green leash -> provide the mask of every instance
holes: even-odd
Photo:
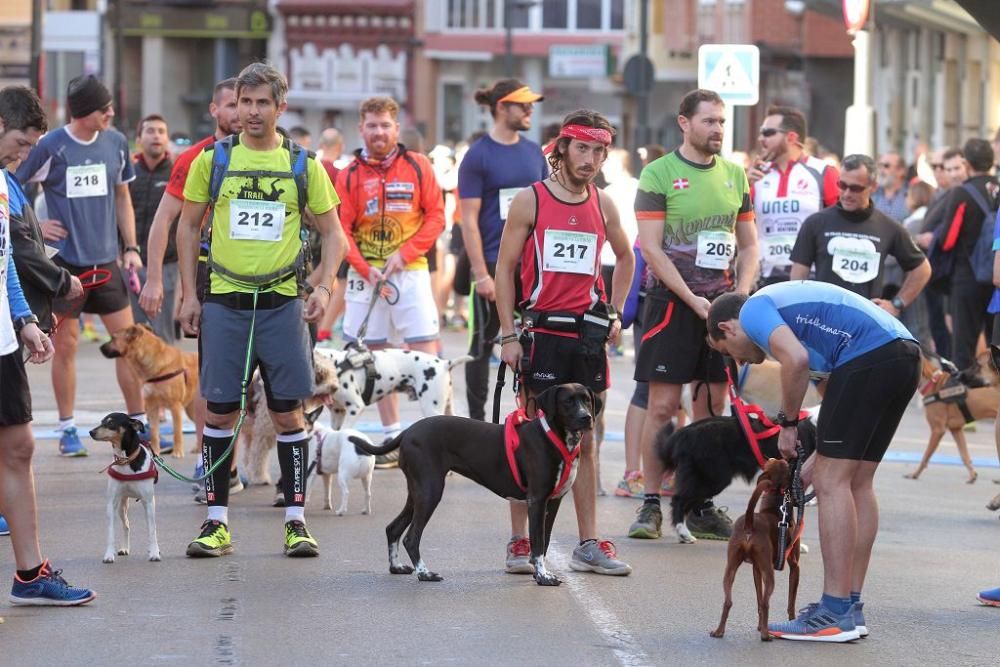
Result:
[[[239,417],[234,429],[234,433],[228,447],[222,455],[199,477],[189,477],[178,472],[171,467],[159,455],[153,455],[153,462],[173,477],[181,481],[191,483],[200,483],[211,475],[222,463],[228,459],[234,448],[246,416],[247,396],[250,374],[255,328],[257,301],[261,286],[255,286],[253,294],[253,304],[251,322],[247,344],[247,350],[243,377],[241,387],[240,410]]]

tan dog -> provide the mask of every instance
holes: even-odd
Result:
[[[967,421],[956,402],[937,401],[925,405],[925,417],[931,431],[929,441],[921,461],[916,470],[903,476],[916,480],[927,467],[946,431],[950,432],[957,446],[960,457],[968,472],[968,483],[974,483],[978,477],[969,453],[963,429]],[[978,373],[982,379],[992,385],[968,390],[964,398],[969,412],[975,420],[996,418],[1000,402],[1000,386],[996,383],[999,379],[989,363],[988,352],[977,357]],[[951,375],[937,361],[924,357],[922,364],[922,375],[926,383],[919,389],[923,397],[933,396],[943,389]]]
[[[799,579],[799,550],[794,543],[787,545],[778,545],[780,510],[783,497],[782,492],[791,486],[792,476],[788,463],[782,459],[769,459],[758,481],[749,501],[746,514],[736,520],[728,546],[727,563],[723,581],[725,599],[719,626],[709,635],[716,638],[723,638],[732,601],[732,589],[736,573],[742,563],[747,562],[752,564],[758,610],[758,628],[762,641],[772,641],[768,630],[769,601],[774,587],[774,569],[779,547],[788,546],[787,562],[789,571],[789,594],[787,611],[790,619],[795,619],[795,602]],[[796,524],[793,517],[789,516],[787,538],[790,542],[795,540]],[[755,512],[758,502],[762,497],[760,513]]]
[[[143,395],[149,422],[152,450],[158,456],[160,452],[159,423],[162,409],[168,409],[172,417],[174,445],[172,454],[179,459],[184,456],[183,437],[182,408],[197,425],[197,433],[201,434],[205,413],[205,402],[199,392],[199,368],[196,354],[186,352],[165,343],[145,324],[130,326],[113,334],[111,340],[101,346],[101,353],[108,358],[123,357],[133,371],[143,382]],[[200,451],[200,442],[192,451]]]

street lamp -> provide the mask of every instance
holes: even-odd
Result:
[[[513,77],[514,64],[513,63],[513,36],[512,15],[514,9],[529,9],[541,3],[541,0],[504,0],[504,7],[505,49],[505,74],[507,78]]]

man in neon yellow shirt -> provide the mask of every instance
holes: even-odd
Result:
[[[184,190],[185,201],[176,233],[183,298],[180,320],[185,333],[200,334],[201,352],[200,387],[209,407],[201,450],[206,471],[223,456],[232,439],[240,405],[242,374],[249,344],[251,351],[251,367],[259,367],[265,387],[270,414],[278,435],[278,454],[286,503],[285,553],[290,556],[318,556],[318,546],[304,524],[305,481],[308,461],[301,400],[313,393],[312,353],[306,323],[320,320],[329,301],[331,277],[344,256],[346,241],[335,210],[340,200],[316,157],[284,139],[276,130],[278,117],[286,110],[287,80],[272,66],[257,62],[242,70],[235,85],[242,133],[212,145],[193,162]],[[229,461],[221,463],[206,481],[208,515],[198,538],[188,545],[188,557],[223,556],[233,550],[228,524]],[[300,300],[298,278],[304,253],[301,238],[302,210],[309,208],[322,241],[322,265],[308,278],[310,295]],[[209,256],[210,283],[203,307],[196,295],[196,271],[201,222],[210,203],[213,207]],[[252,346],[248,343],[251,321],[255,320]],[[305,189],[296,174],[305,174]]]

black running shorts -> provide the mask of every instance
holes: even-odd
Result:
[[[30,391],[21,348],[16,351],[0,357],[0,427],[14,426],[28,423],[32,421],[31,411],[32,407]]]
[[[694,381],[703,381],[717,383],[726,381],[723,356],[707,345],[707,324],[675,294],[659,289],[646,294],[642,315],[642,320],[645,330],[636,359],[635,380],[643,382],[656,382],[681,385]]]
[[[912,341],[899,339],[869,352],[834,369],[828,380],[818,421],[818,452],[824,456],[832,458],[880,462],[888,448],[904,413],[917,388],[920,379],[921,357],[919,345]]]
[[[57,255],[52,259],[56,264],[67,269],[73,276],[79,276],[85,272],[96,268],[110,270],[111,277],[109,281],[101,286],[85,290],[84,299],[80,302],[74,303],[75,308],[69,313],[63,312],[57,314],[63,317],[77,317],[81,312],[101,315],[112,314],[131,307],[125,281],[121,269],[116,262],[97,265],[83,266],[72,265],[65,262]]]
[[[532,393],[537,394],[557,384],[574,382],[584,385],[596,393],[604,392],[609,386],[609,370],[605,346],[597,353],[588,353],[578,338],[536,332],[533,336],[533,340],[528,359],[528,367],[523,382]]]

